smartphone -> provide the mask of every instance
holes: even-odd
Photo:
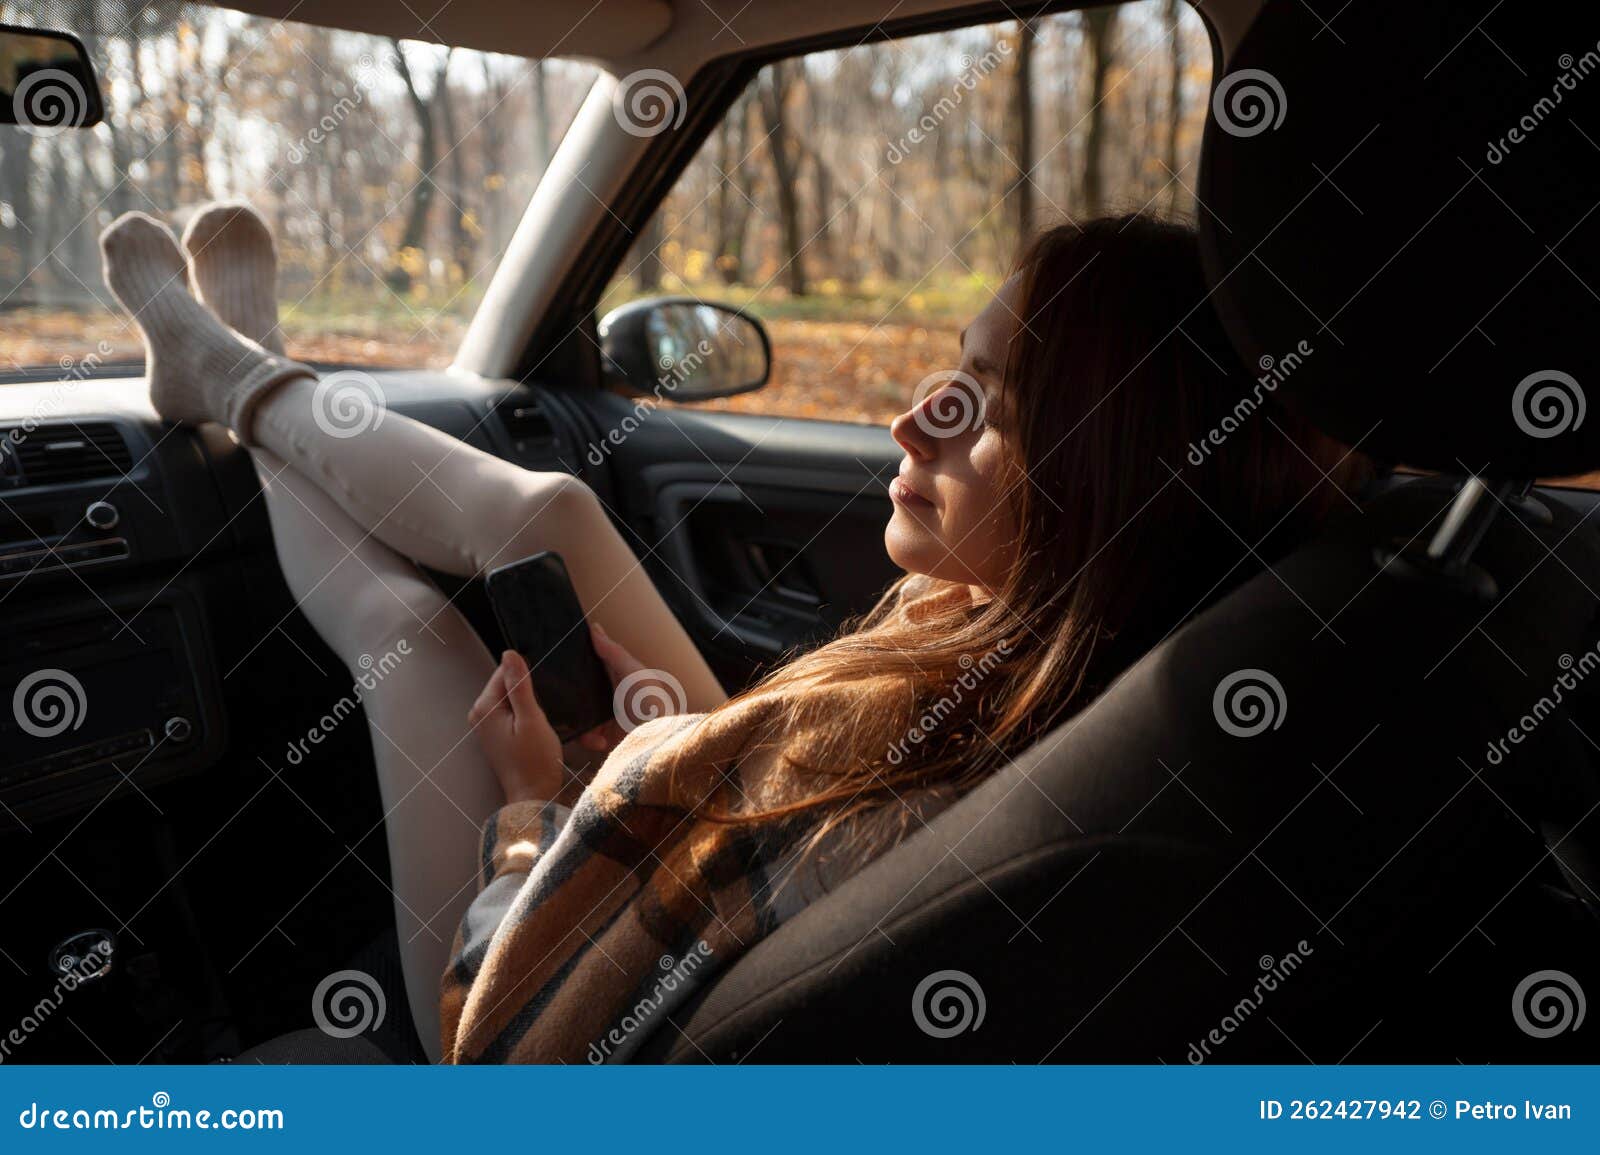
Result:
[[[492,570],[486,577],[486,590],[507,645],[519,652],[529,665],[533,691],[561,741],[566,742],[613,718],[613,690],[608,673],[593,646],[589,626],[560,554],[546,551]]]

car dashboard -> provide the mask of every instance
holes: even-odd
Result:
[[[90,806],[123,778],[140,788],[204,770],[218,762],[228,745],[225,682],[240,680],[262,639],[282,627],[281,592],[252,598],[252,591],[272,579],[270,530],[249,455],[218,425],[192,429],[161,422],[150,408],[142,379],[109,379],[17,384],[0,389],[0,624],[9,643],[0,659],[0,683],[13,695],[12,708],[0,712],[0,831],[25,828],[29,822]],[[434,426],[478,448],[533,469],[585,472],[576,416],[545,390],[445,373],[376,373],[389,409]]]

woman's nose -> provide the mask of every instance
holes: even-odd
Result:
[[[910,408],[893,419],[890,426],[891,435],[900,447],[915,459],[926,461],[932,459],[937,451],[933,441],[923,423],[917,420],[917,412],[928,404],[928,398],[914,401]]]

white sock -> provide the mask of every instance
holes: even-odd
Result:
[[[316,374],[306,366],[287,360],[232,330],[192,297],[186,283],[187,268],[175,237],[165,225],[142,213],[130,212],[115,220],[100,237],[106,283],[140,328],[147,351],[147,373],[152,403],[163,418],[189,422],[218,421],[230,426],[247,446],[253,444],[249,424],[256,408],[270,390],[286,380]]]
[[[197,298],[226,324],[274,354],[283,355],[284,347],[277,314],[276,289],[277,256],[271,230],[252,206],[239,200],[206,205],[190,221],[182,234],[182,247],[188,259],[190,282]]]

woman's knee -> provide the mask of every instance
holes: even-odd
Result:
[[[361,660],[363,655],[376,660],[382,652],[393,648],[404,638],[417,642],[449,607],[446,598],[430,581],[415,571],[374,575],[333,604],[303,606],[315,627],[345,663]]]
[[[579,478],[563,473],[529,473],[520,487],[516,499],[504,510],[496,540],[486,543],[490,548],[482,551],[485,570],[546,550],[569,551],[592,537],[595,531],[605,520],[604,510],[594,491]]]

